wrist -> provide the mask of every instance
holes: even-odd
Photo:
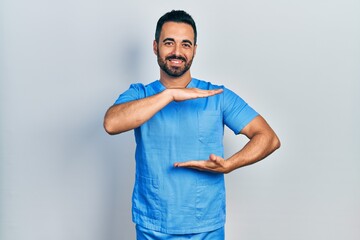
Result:
[[[225,161],[225,170],[226,168],[225,172],[226,174],[231,172],[236,169],[236,166],[234,162],[231,158],[227,159]]]
[[[169,100],[169,102],[171,102],[175,100],[174,93],[174,89],[166,89],[162,92]]]

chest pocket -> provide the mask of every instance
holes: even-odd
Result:
[[[223,123],[221,114],[217,111],[198,111],[198,125],[199,137],[199,141],[205,144],[221,144],[222,142],[223,130]]]

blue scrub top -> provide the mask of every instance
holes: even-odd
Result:
[[[173,163],[194,160],[207,160],[211,153],[223,157],[223,141],[224,125],[228,126],[236,135],[254,118],[258,115],[244,100],[228,89],[222,86],[217,86],[207,82],[193,78],[186,88],[213,89],[223,88],[223,93],[206,98],[201,98],[179,102],[171,102],[146,122],[134,130],[136,142],[136,174],[133,194],[132,213],[134,223],[149,229],[170,234],[187,234],[211,231],[224,226],[225,220],[225,194],[224,175],[219,173],[213,173],[184,168],[174,168]],[[119,104],[148,97],[161,92],[166,89],[158,80],[147,85],[139,84],[132,84],[129,89],[119,96],[115,104]]]

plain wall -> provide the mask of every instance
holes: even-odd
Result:
[[[134,226],[131,220],[131,196],[134,178],[134,141],[132,131],[116,136],[107,136],[102,127],[103,116],[106,110],[133,81],[147,83],[158,79],[159,72],[152,46],[156,22],[161,15],[172,9],[185,9],[194,17],[198,28],[198,50],[192,68],[192,76],[224,85],[236,92],[267,119],[282,141],[282,148],[262,162],[233,172],[226,176],[227,192],[226,240],[275,240],[360,239],[360,109],[360,2],[355,0],[255,1],[145,1],[53,0],[3,0],[0,4],[1,17],[0,36],[0,107],[1,140],[0,181],[0,240],[96,240],[135,239]],[[246,138],[225,131],[226,156],[230,156],[246,143]]]

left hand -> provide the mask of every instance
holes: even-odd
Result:
[[[175,162],[174,167],[180,167],[191,168],[202,171],[206,171],[220,173],[228,173],[232,170],[229,162],[219,156],[214,155],[216,154],[211,154],[208,160],[195,161],[191,161],[176,163]]]

